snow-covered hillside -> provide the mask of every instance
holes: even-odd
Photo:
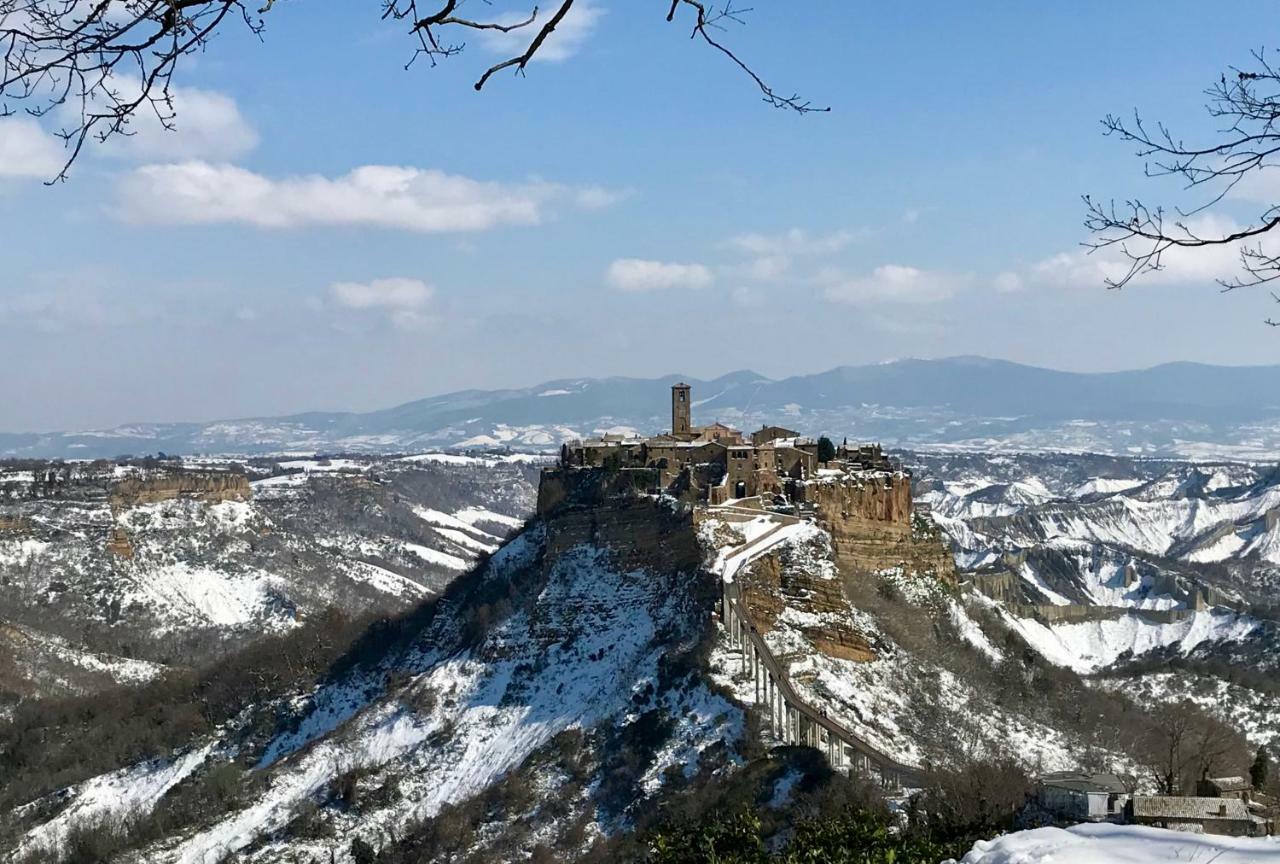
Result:
[[[713,606],[706,573],[623,567],[603,548],[581,544],[548,559],[544,526],[508,542],[478,573],[463,577],[433,606],[421,629],[383,646],[381,656],[324,680],[314,689],[283,698],[278,729],[265,738],[236,720],[164,759],[124,767],[28,805],[9,817],[19,824],[18,851],[55,860],[77,826],[146,819],[166,795],[176,796],[235,759],[252,764],[252,777],[223,812],[207,812],[171,835],[141,845],[120,860],[193,864],[235,856],[243,862],[351,861],[354,839],[382,849],[491,789],[528,784],[537,794],[507,801],[509,809],[489,835],[472,840],[472,850],[489,847],[494,860],[524,859],[517,850],[539,841],[574,853],[627,825],[630,812],[675,779],[723,771],[741,762],[736,750],[744,732],[743,709],[711,688],[689,660],[708,636]],[[492,619],[482,630],[473,626],[479,615]]]
[[[979,456],[908,454],[915,471],[918,502],[930,508],[933,521],[946,533],[968,588],[968,606],[987,609],[1049,662],[1086,674],[1110,670],[1099,682],[1135,695],[1151,707],[1190,698],[1260,744],[1271,741],[1275,692],[1264,683],[1280,666],[1280,602],[1280,474],[1274,467],[1239,463],[1197,463],[1061,454]],[[1172,662],[1181,664],[1176,686],[1150,668]],[[1226,673],[1249,680],[1222,680]]]
[[[117,682],[147,680],[169,665],[189,666],[263,635],[284,632],[332,605],[350,617],[402,610],[438,592],[521,525],[533,506],[537,466],[526,461],[431,454],[409,459],[284,459],[251,461],[247,491],[226,500],[204,500],[197,494],[134,502],[111,492],[118,480],[147,473],[140,466],[64,466],[52,484],[32,485],[32,478],[14,470],[0,476],[0,655],[9,658],[8,675],[0,686],[10,697],[77,692]],[[221,478],[233,467],[232,461],[204,459],[181,466],[145,469],[162,478],[178,470]]]
[[[353,862],[368,849],[422,861],[608,858],[612,843],[688,790],[712,790],[753,767],[779,739],[760,715],[758,681],[720,621],[722,579],[731,578],[797,698],[877,751],[915,771],[1001,763],[1028,773],[1088,767],[1137,775],[1143,718],[1188,695],[1260,744],[1275,740],[1273,693],[1217,678],[1207,665],[1151,670],[1137,666],[1259,649],[1275,640],[1265,609],[1246,605],[1271,579],[1270,563],[1257,556],[1209,565],[1117,542],[1086,517],[1103,513],[1193,513],[1267,520],[1272,475],[1253,467],[1100,461],[1093,457],[913,457],[916,483],[934,518],[913,521],[907,546],[937,550],[939,531],[952,542],[963,580],[903,561],[871,572],[848,570],[824,526],[792,515],[747,513],[740,506],[694,515],[685,503],[588,483],[560,509],[516,535],[529,501],[525,463],[440,455],[393,459],[289,459],[250,464],[252,497],[247,501],[10,501],[10,552],[18,577],[61,566],[70,596],[98,585],[68,561],[107,561],[126,536],[132,555],[114,562],[122,597],[104,631],[133,626],[160,641],[199,634],[320,634],[281,662],[235,667],[237,688],[213,675],[176,688],[130,688],[152,700],[111,717],[156,716],[164,735],[124,722],[128,745],[94,734],[93,771],[77,771],[75,734],[52,728],[38,712],[14,711],[16,735],[31,751],[8,761],[20,778],[0,819],[0,842],[33,860],[54,860],[93,833],[115,864]],[[979,844],[974,862],[1038,861],[1046,854],[1122,854],[1127,841],[1032,832]],[[33,632],[80,664],[98,663],[120,680],[167,680],[165,660],[98,651],[25,620],[4,633],[16,641]],[[335,645],[311,622],[334,597],[410,611]],[[1156,519],[1141,536],[1178,535],[1179,527]],[[98,603],[47,607],[92,618]]]

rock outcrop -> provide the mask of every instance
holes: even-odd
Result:
[[[788,561],[786,552],[768,555],[754,562],[743,574],[743,598],[752,623],[761,634],[770,632],[786,609],[794,609],[809,622],[798,628],[817,651],[829,656],[856,661],[872,661],[876,656],[870,643],[853,627],[848,604],[837,578],[823,578],[818,569]]]
[[[954,562],[939,533],[925,520],[913,519],[910,476],[902,473],[845,477],[835,481],[810,483],[805,491],[805,499],[816,506],[819,524],[831,535],[837,562],[845,574],[866,574],[899,567],[922,573],[933,573],[945,581],[953,582],[957,579]]]
[[[107,551],[116,557],[127,560],[134,557],[135,551],[127,533],[123,528],[116,526],[112,531],[106,545]]]
[[[548,557],[554,559],[576,546],[593,546],[608,549],[617,566],[627,569],[655,568],[665,571],[696,570],[701,566],[702,557],[694,528],[692,508],[642,495],[629,494],[627,489],[619,489],[603,471],[589,470],[544,471],[539,490],[539,513],[548,525]]]
[[[804,497],[816,506],[819,524],[831,535],[836,558],[843,571],[872,572],[902,565],[911,558],[911,494],[909,477],[901,474],[887,474],[809,484]]]
[[[213,503],[225,501],[248,501],[252,495],[248,477],[242,474],[227,472],[175,472],[159,476],[138,478],[130,477],[116,482],[111,488],[109,498],[111,508],[115,513],[134,506],[181,498],[186,498]]]

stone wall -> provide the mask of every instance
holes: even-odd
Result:
[[[110,505],[115,512],[134,506],[181,498],[187,498],[214,503],[224,501],[248,501],[251,496],[251,488],[247,476],[222,471],[214,473],[176,472],[155,477],[137,478],[131,477],[120,480],[112,486],[109,497]]]

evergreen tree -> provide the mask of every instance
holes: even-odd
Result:
[[[351,855],[355,864],[374,864],[377,859],[377,854],[371,845],[366,841],[358,837],[352,840],[351,849]]]
[[[1250,769],[1250,778],[1254,789],[1261,790],[1265,788],[1270,776],[1270,763],[1269,754],[1265,745],[1259,747],[1254,761]]]
[[[825,435],[819,438],[817,456],[819,462],[824,463],[829,462],[835,458],[836,452],[834,443]]]

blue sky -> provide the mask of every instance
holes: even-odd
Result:
[[[86,153],[65,185],[43,186],[56,143],[30,121],[0,121],[0,363],[0,428],[14,431],[384,406],[452,389],[525,385],[556,377],[684,372],[705,377],[744,367],[775,376],[907,356],[978,354],[1074,370],[1125,369],[1179,359],[1238,364],[1275,362],[1279,335],[1262,323],[1272,305],[1264,291],[1220,296],[1211,280],[1231,272],[1228,257],[1188,261],[1119,293],[1102,288],[1106,259],[1081,257],[1082,193],[1178,200],[1176,187],[1144,179],[1130,148],[1101,136],[1100,118],[1137,107],[1191,135],[1211,132],[1200,91],[1269,36],[1280,17],[1272,4],[1238,3],[1231,16],[1204,16],[1193,3],[1016,4],[765,2],[722,37],[779,90],[800,92],[833,111],[801,117],[763,105],[741,72],[664,20],[665,4],[654,0],[583,2],[525,78],[497,75],[480,95],[470,85],[499,49],[474,36],[462,56],[404,71],[411,47],[401,27],[379,21],[376,2],[312,3],[281,0],[261,42],[234,26],[178,74],[178,134],[149,131]]]

